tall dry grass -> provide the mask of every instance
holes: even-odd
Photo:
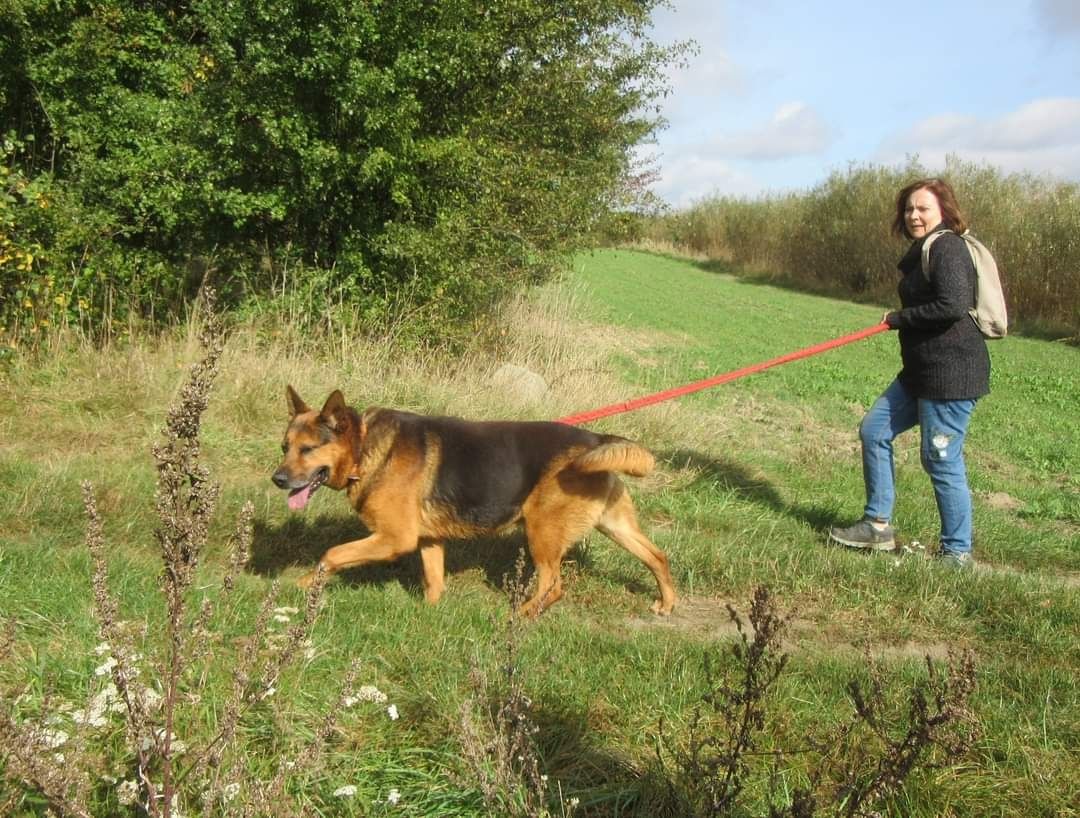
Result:
[[[896,263],[907,243],[890,235],[896,192],[912,180],[935,174],[914,160],[902,167],[852,166],[807,191],[752,200],[723,197],[709,198],[688,209],[651,220],[645,230],[649,240],[744,267],[754,274],[775,277],[818,292],[884,303],[895,301]],[[1025,174],[1005,174],[993,168],[949,159],[942,173],[954,187],[971,224],[972,233],[989,246],[998,262],[1014,326],[1080,336],[1080,186]]]

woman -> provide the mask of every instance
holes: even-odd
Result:
[[[984,339],[968,311],[973,307],[977,272],[961,234],[968,228],[951,187],[943,179],[921,179],[899,191],[892,231],[914,241],[897,266],[903,275],[898,287],[902,309],[887,313],[882,320],[899,333],[902,368],[897,377],[873,405],[860,424],[864,479],[867,499],[863,519],[848,528],[831,528],[830,540],[849,547],[877,550],[894,549],[894,530],[890,523],[895,500],[893,439],[918,424],[921,435],[921,462],[932,483],[941,520],[941,549],[937,557],[950,568],[972,568],[972,508],[963,455],[963,446],[968,424],[977,399],[989,392],[990,359]],[[923,245],[928,236],[943,230],[930,244],[928,271],[922,269]]]

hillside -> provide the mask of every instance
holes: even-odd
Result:
[[[314,626],[274,685],[273,698],[247,708],[236,732],[235,780],[272,780],[281,758],[298,755],[329,710],[338,713],[318,761],[283,791],[325,815],[491,815],[476,757],[486,758],[482,714],[510,691],[531,723],[550,814],[685,815],[673,746],[685,747],[714,674],[737,671],[730,648],[739,642],[726,605],[746,618],[757,588],[765,586],[788,621],[780,643],[789,660],[767,699],[767,715],[736,814],[763,815],[831,756],[820,748],[852,714],[848,683],[883,678],[887,733],[903,735],[907,691],[964,649],[973,650],[978,682],[969,702],[979,732],[964,757],[929,754],[898,794],[878,806],[894,815],[1076,816],[1080,737],[1080,420],[1080,349],[1016,336],[992,345],[993,391],[976,409],[967,444],[980,570],[966,576],[943,572],[924,557],[934,548],[937,514],[913,434],[898,445],[900,554],[863,555],[827,547],[824,531],[858,516],[863,499],[856,422],[899,367],[895,336],[886,334],[669,403],[599,421],[592,428],[636,439],[656,453],[657,471],[630,484],[643,530],[668,554],[681,601],[668,619],[649,614],[653,580],[638,562],[596,533],[572,550],[564,567],[564,599],[532,625],[508,622],[504,583],[522,543],[519,535],[453,545],[447,552],[447,594],[436,607],[424,604],[418,558],[347,572],[327,586]],[[570,277],[508,308],[497,320],[499,345],[463,358],[400,356],[384,343],[327,334],[321,341],[241,324],[229,336],[202,426],[202,459],[222,492],[190,601],[214,600],[208,661],[182,676],[183,699],[174,729],[193,756],[213,741],[235,681],[231,674],[263,610],[268,657],[303,617],[304,599],[294,582],[328,546],[357,537],[360,529],[340,495],[322,490],[302,514],[292,514],[268,477],[278,465],[289,383],[314,404],[339,387],[349,402],[479,418],[549,419],[732,370],[872,325],[880,309],[786,291],[645,253],[604,250],[580,257]],[[72,712],[102,688],[81,486],[90,480],[102,520],[111,588],[142,655],[159,656],[166,632],[161,613],[153,446],[200,346],[184,331],[100,350],[67,342],[36,359],[17,359],[2,376],[7,399],[0,414],[0,613],[16,630],[1,671],[6,737],[45,708],[73,735]],[[88,762],[95,815],[127,815],[113,784],[133,778],[120,714],[86,729],[84,750],[50,748]],[[253,504],[252,560],[230,594],[220,588],[238,515],[245,501]],[[492,384],[492,373],[506,361],[537,371],[551,387],[542,403],[522,403]],[[0,798],[14,815],[42,815],[46,801],[18,783],[10,756]],[[340,710],[337,692],[352,660],[367,696]],[[503,792],[505,814],[541,814],[526,786]],[[876,738],[843,752],[855,769]],[[146,683],[160,690],[161,677],[146,659]],[[197,795],[188,793],[184,814],[198,814]],[[281,597],[260,608],[278,580]],[[661,769],[654,747],[669,747]]]

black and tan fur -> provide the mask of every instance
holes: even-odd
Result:
[[[537,574],[537,592],[523,607],[525,614],[536,615],[562,597],[560,565],[569,548],[593,526],[646,564],[658,583],[659,597],[651,607],[656,614],[669,614],[677,600],[666,556],[640,531],[631,499],[617,473],[639,476],[649,473],[655,462],[649,451],[626,439],[552,422],[472,422],[454,418],[426,416],[383,408],[368,408],[362,414],[346,406],[341,391],[334,391],[319,411],[309,408],[290,385],[286,394],[290,417],[283,445],[284,461],[272,478],[277,487],[290,490],[290,506],[300,508],[320,485],[343,491],[371,535],[330,548],[319,561],[329,574],[372,562],[394,560],[419,548],[426,599],[434,604],[444,591],[444,549],[446,541],[492,534],[522,523]],[[306,586],[313,580],[314,571],[299,581]]]

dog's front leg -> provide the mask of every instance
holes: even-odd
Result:
[[[392,561],[415,550],[418,545],[418,537],[414,534],[410,535],[394,534],[387,535],[377,532],[360,540],[345,543],[329,549],[320,560],[320,565],[326,572],[328,578],[339,571],[374,562]],[[308,588],[314,580],[317,573],[317,569],[302,577],[297,584],[302,588]]]

